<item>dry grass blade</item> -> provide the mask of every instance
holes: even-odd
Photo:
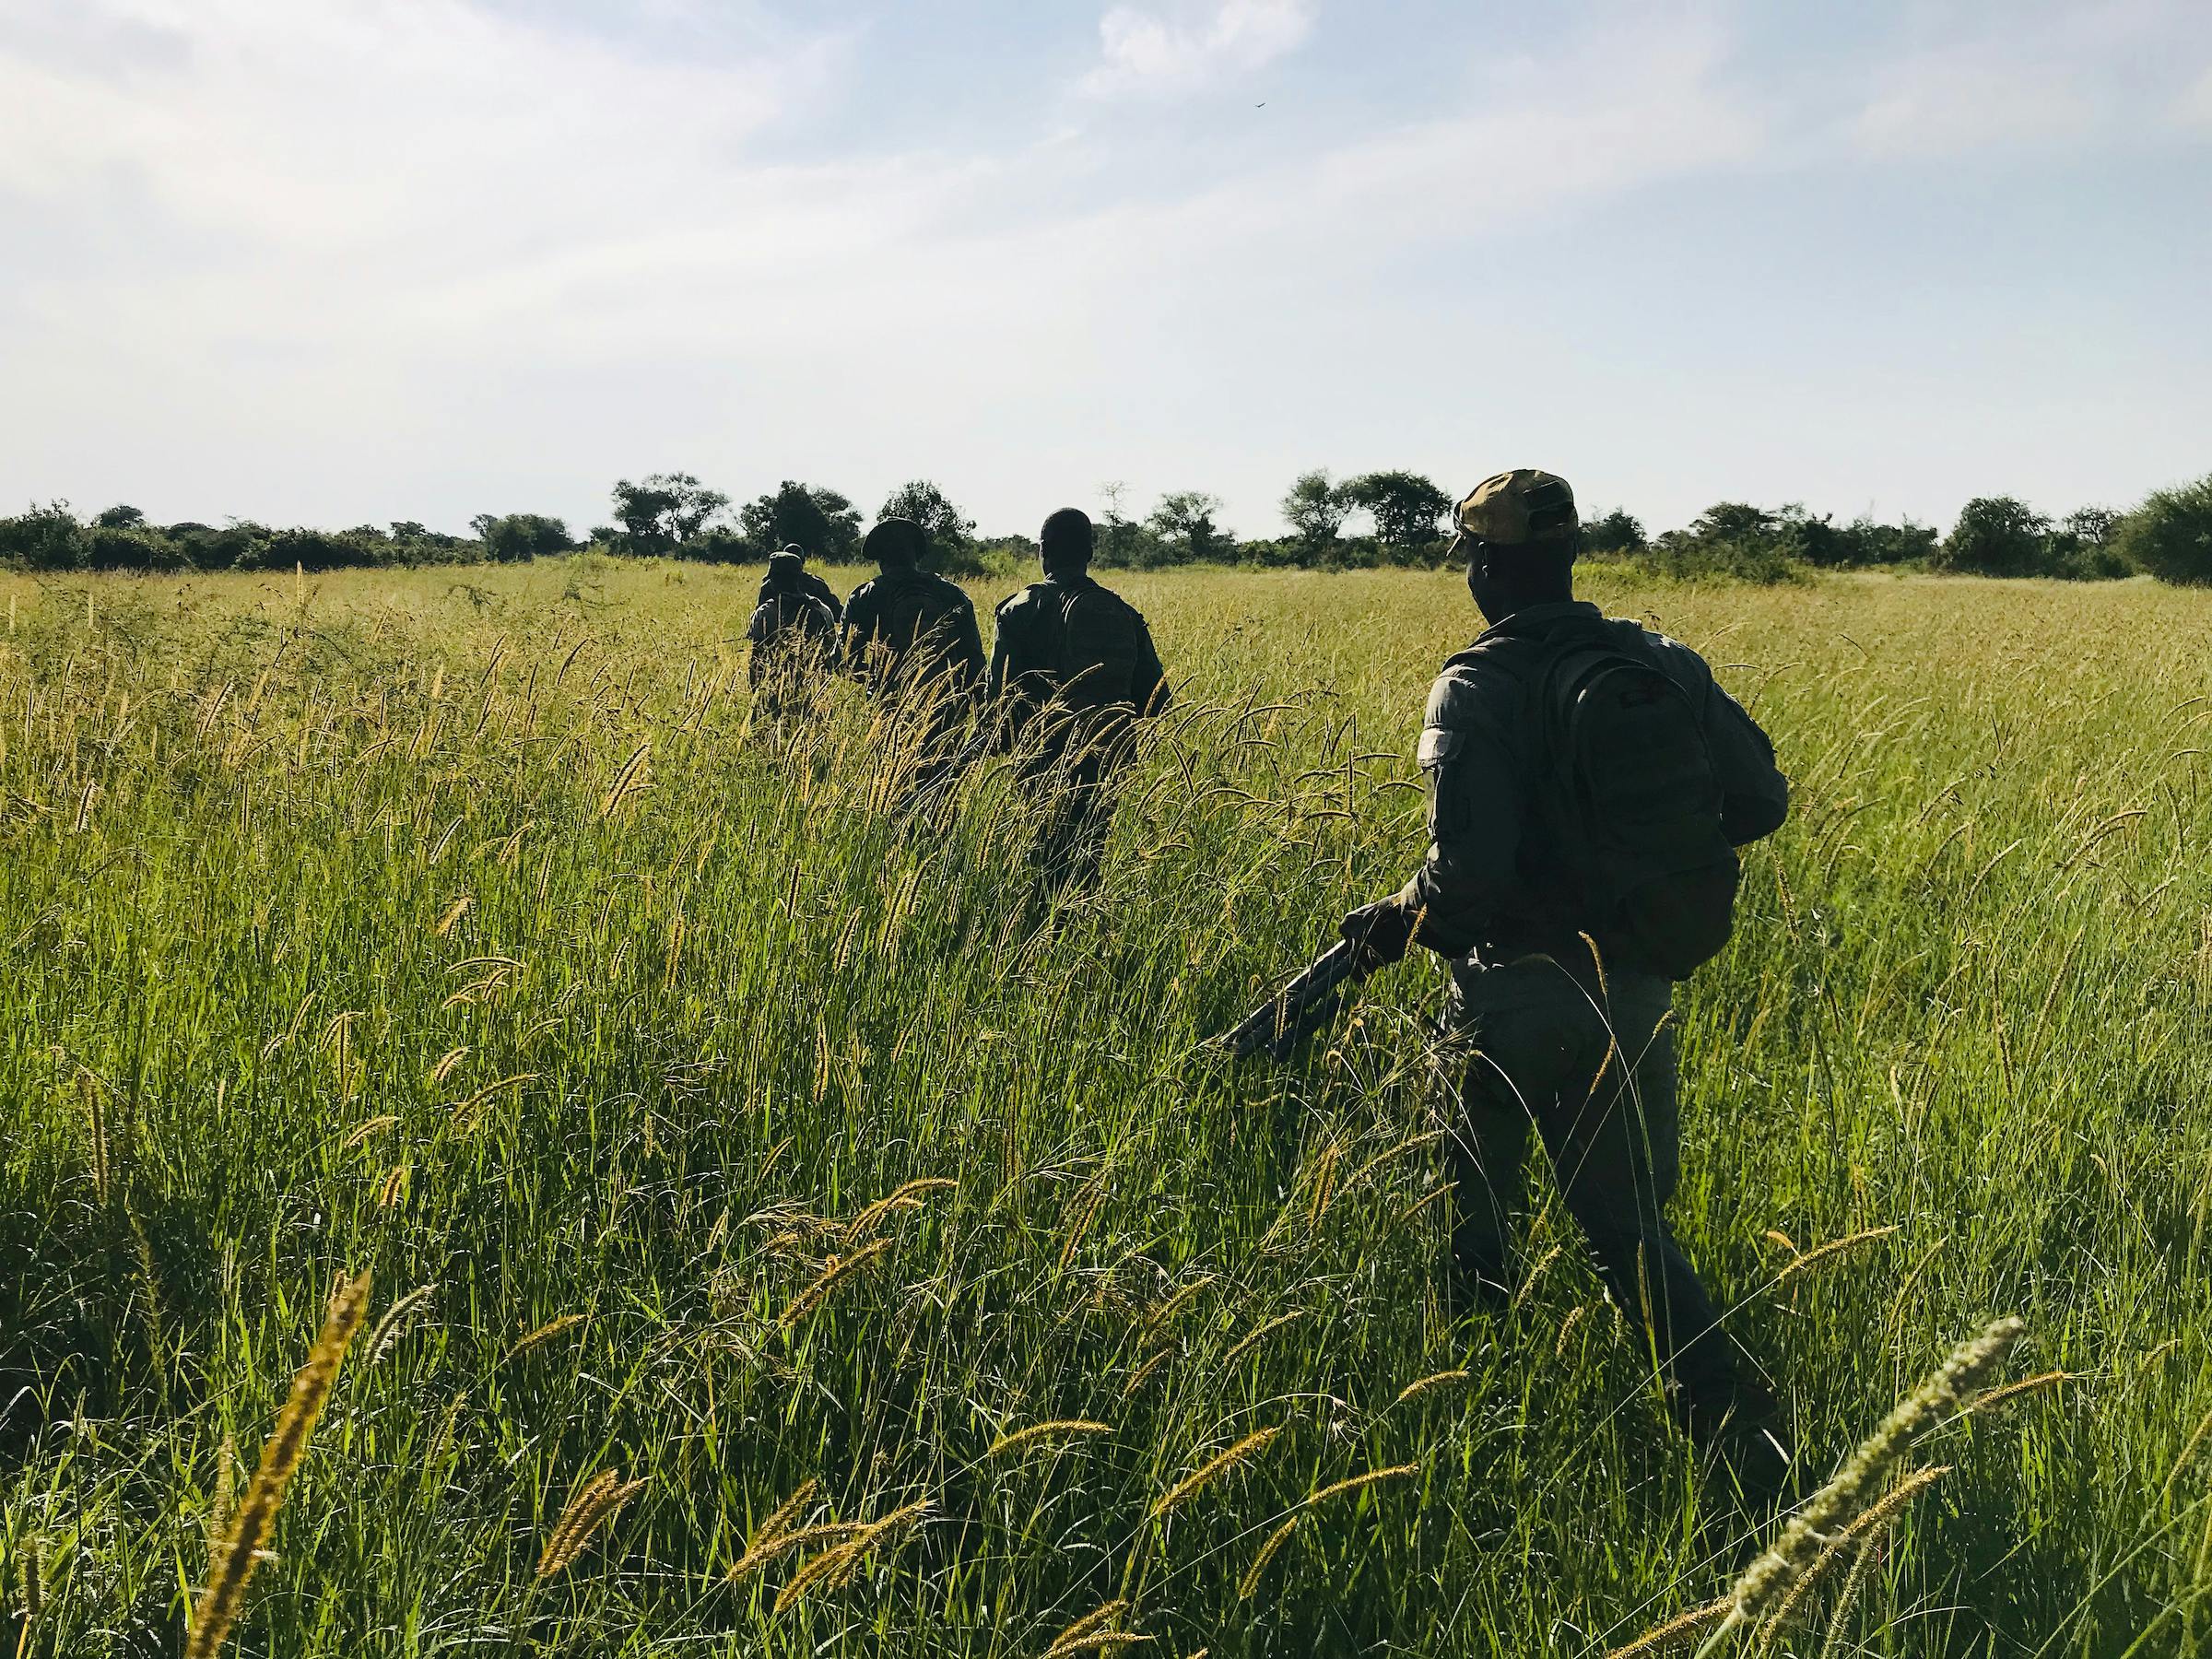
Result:
[[[987,1460],[1018,1451],[1041,1441],[1071,1437],[1112,1433],[1111,1425],[1086,1419],[1057,1419],[1037,1423],[998,1437],[985,1453]]]
[[[844,1259],[832,1258],[811,1286],[791,1303],[780,1319],[780,1324],[787,1329],[796,1324],[818,1308],[840,1284],[857,1274],[888,1253],[893,1246],[889,1238],[878,1238]]]
[[[621,767],[602,806],[600,815],[602,818],[610,818],[629,797],[649,786],[643,777],[652,745],[648,740],[640,744]]]
[[[852,1242],[874,1230],[892,1214],[904,1209],[922,1207],[928,1194],[958,1187],[958,1181],[948,1178],[926,1178],[909,1182],[858,1213],[846,1227],[844,1236],[846,1242]]]
[[[1768,1619],[1762,1633],[1761,1652],[1771,1652],[1775,1649],[1809,1603],[1812,1592],[1837,1564],[1856,1553],[1867,1537],[1891,1523],[1918,1495],[1949,1471],[1949,1465],[1936,1465],[1912,1472],[1879,1500],[1829,1539],[1810,1567],[1799,1577]]]
[[[1463,1384],[1470,1381],[1471,1373],[1465,1370],[1451,1370],[1430,1374],[1406,1385],[1392,1403],[1394,1406],[1402,1405],[1435,1389]]]
[[[1727,1596],[1688,1610],[1659,1625],[1630,1643],[1611,1651],[1606,1659],[1645,1659],[1712,1630],[1727,1619],[1733,1609],[1733,1601]]]
[[[502,1356],[500,1363],[505,1363],[567,1333],[586,1322],[588,1316],[582,1313],[572,1313],[557,1317],[520,1337]]]
[[[1125,1600],[1117,1598],[1103,1605],[1073,1623],[1058,1634],[1047,1647],[1044,1653],[1051,1655],[1073,1650],[1067,1645],[1094,1633],[1110,1628],[1129,1605]]]
[[[372,1332],[368,1347],[366,1364],[373,1368],[393,1350],[404,1333],[403,1326],[407,1318],[429,1300],[438,1288],[434,1282],[418,1288],[394,1302]]]
[[[1303,1507],[1310,1510],[1332,1499],[1388,1481],[1411,1477],[1420,1474],[1420,1465],[1416,1463],[1371,1470],[1335,1482],[1311,1494],[1303,1502]]]
[[[1304,1519],[1303,1512],[1293,1514],[1274,1530],[1261,1547],[1238,1585],[1237,1593],[1240,1600],[1250,1600],[1256,1591],[1267,1566],[1274,1557],[1290,1539]]]
[[[1867,1506],[1867,1496],[1925,1425],[1978,1392],[2025,1332],[2018,1317],[1994,1322],[1978,1336],[1958,1346],[1941,1367],[1907,1395],[1845,1462],[1835,1476],[1794,1514],[1774,1544],[1740,1574],[1731,1593],[1734,1607],[1724,1628],[1759,1624],[1783,1602],[1799,1577],[1812,1565],[1831,1534]]]
[[[1161,1518],[1199,1493],[1206,1487],[1259,1453],[1282,1432],[1280,1425],[1255,1430],[1206,1463],[1165,1493],[1151,1511],[1151,1518]]]
[[[861,1524],[852,1537],[809,1560],[779,1592],[773,1608],[779,1615],[813,1588],[832,1589],[846,1582],[857,1570],[863,1559],[886,1533],[922,1518],[929,1508],[926,1500],[912,1503],[877,1521]]]
[[[1900,1230],[1897,1225],[1891,1224],[1868,1230],[1827,1242],[1799,1255],[1782,1268],[1776,1278],[1777,1286],[1801,1271],[1864,1244],[1893,1235]]]
[[[2077,1380],[2075,1374],[2055,1369],[1985,1393],[1969,1403],[1965,1408],[1968,1415],[1979,1415],[1994,1410],[2025,1395],[2049,1389],[2063,1389],[2065,1384]]]
[[[602,1471],[575,1493],[562,1512],[538,1562],[535,1574],[540,1580],[567,1570],[589,1546],[593,1538],[646,1484],[642,1477],[623,1483],[618,1470]]]
[[[194,1609],[184,1659],[215,1659],[241,1609],[248,1583],[266,1545],[290,1482],[304,1453],[311,1433],[328,1398],[346,1353],[364,1320],[371,1288],[371,1274],[365,1271],[343,1286],[303,1366],[300,1370],[227,1535],[221,1554],[210,1563],[209,1581]]]

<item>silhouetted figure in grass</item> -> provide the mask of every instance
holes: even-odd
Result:
[[[756,719],[768,724],[780,735],[786,721],[804,717],[820,679],[836,660],[839,626],[834,613],[808,589],[809,579],[797,554],[788,550],[771,556],[758,605],[746,630],[750,648],[748,669]]]
[[[1782,1489],[1790,1459],[1774,1400],[1722,1328],[1718,1310],[1673,1237],[1663,1213],[1678,1178],[1677,1085],[1671,1017],[1672,986],[1724,945],[1732,927],[1739,846],[1773,832],[1786,817],[1788,794],[1767,738],[1692,649],[1573,600],[1571,577],[1580,530],[1570,487],[1552,475],[1520,469],[1485,480],[1458,507],[1458,539],[1474,600],[1491,627],[1447,664],[1430,694],[1418,758],[1428,783],[1430,845],[1424,865],[1401,892],[1347,916],[1342,933],[1381,962],[1395,961],[1416,942],[1448,959],[1453,984],[1447,1021],[1470,1052],[1447,1140],[1458,1192],[1453,1247],[1462,1296],[1502,1307],[1512,1294],[1512,1222],[1524,1199],[1524,1161],[1532,1122],[1614,1299],[1650,1339],[1681,1427],[1728,1462],[1748,1498],[1770,1499]]]
[[[802,547],[795,543],[787,545],[778,553],[771,556],[769,572],[763,577],[757,603],[766,603],[777,582],[777,562],[779,559],[796,562],[795,588],[817,600],[827,608],[834,622],[842,622],[843,607],[834,589],[818,574],[805,568],[806,554]],[[786,576],[783,580],[785,587],[794,585],[792,579]]]
[[[972,708],[984,675],[984,657],[972,603],[957,584],[918,566],[928,547],[925,533],[912,520],[890,517],[875,525],[864,541],[864,552],[877,561],[881,574],[857,587],[845,606],[842,633],[844,665],[878,698],[896,704],[903,716],[924,721],[915,747],[924,774],[946,764],[949,745]]]
[[[1170,701],[1164,672],[1145,619],[1133,606],[1089,577],[1094,529],[1087,514],[1066,508],[1047,518],[1040,534],[1044,577],[1000,605],[988,686],[998,745],[1020,754],[1018,776],[1024,784],[1050,793],[1036,854],[1046,893],[1095,879],[1111,822],[1113,778],[1131,757],[1135,719],[1159,713]]]

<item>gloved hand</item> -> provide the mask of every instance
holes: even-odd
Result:
[[[1372,967],[1387,966],[1402,960],[1414,939],[1419,914],[1406,907],[1394,895],[1351,912],[1339,926],[1340,936],[1356,947]]]

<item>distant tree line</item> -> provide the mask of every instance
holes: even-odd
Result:
[[[534,513],[477,514],[465,537],[408,522],[336,531],[272,527],[251,522],[154,524],[135,507],[114,506],[86,521],[58,501],[0,521],[0,565],[36,571],[309,570],[524,560],[590,549],[611,555],[747,564],[792,544],[825,563],[856,559],[865,523],[853,500],[833,489],[792,480],[741,504],[681,471],[617,481],[611,492],[611,520],[577,537],[561,518]],[[1666,577],[1779,582],[1818,569],[1890,569],[2099,581],[2144,571],[2167,582],[2212,584],[2212,477],[2151,495],[2131,511],[2088,506],[2055,522],[2009,497],[1980,497],[1967,503],[1947,535],[1906,518],[1893,524],[1863,517],[1842,524],[1794,503],[1772,509],[1723,500],[1683,527],[1653,536],[1625,510],[1588,514],[1583,528],[1585,556],[1630,562]],[[1140,516],[1118,481],[1100,490],[1098,555],[1101,564],[1139,570],[1209,564],[1338,570],[1395,566],[1430,569],[1450,562],[1452,498],[1431,479],[1409,471],[1376,471],[1337,480],[1317,469],[1299,476],[1279,503],[1290,534],[1274,539],[1241,539],[1221,523],[1222,502],[1201,490],[1170,491]],[[916,479],[890,492],[876,516],[911,518],[929,534],[935,566],[959,574],[1007,570],[1035,556],[1028,535],[977,536],[977,525],[933,482]]]

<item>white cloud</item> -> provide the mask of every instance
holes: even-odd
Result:
[[[1175,18],[1121,5],[1107,11],[1099,24],[1103,62],[1084,79],[1084,89],[1096,95],[1138,92],[1158,95],[1189,91],[1263,66],[1302,45],[1314,25],[1315,8],[1311,0],[1217,0],[1206,16]]]
[[[2181,123],[2186,125],[2212,128],[2212,67],[2207,67],[2183,96],[2176,107],[2176,114]]]
[[[1983,53],[1971,48],[1918,57],[1887,71],[1874,95],[1849,124],[1854,148],[1877,159],[1923,159],[2019,143],[2063,139],[2088,131],[2103,118],[2102,101],[2095,83],[2075,64]]]

